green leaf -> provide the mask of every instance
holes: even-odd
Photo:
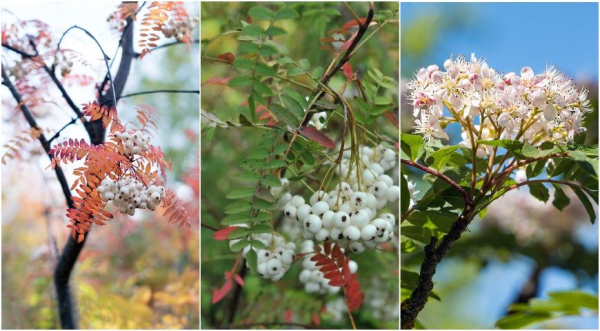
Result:
[[[237,239],[245,237],[250,233],[250,230],[247,228],[237,228],[229,233],[228,235],[228,239]]]
[[[266,148],[262,147],[260,148],[256,148],[251,151],[248,155],[247,158],[250,159],[264,159],[268,157],[269,155],[269,150]]]
[[[302,69],[303,69],[307,71],[311,68],[311,64],[309,60],[310,59],[304,58],[298,61],[299,65]]]
[[[262,181],[266,186],[271,187],[280,187],[282,186],[281,181],[279,178],[274,176],[275,175],[267,174],[263,179]]]
[[[531,183],[533,184],[528,184],[530,191],[531,194],[537,199],[543,202],[547,202],[549,198],[549,192],[547,187],[540,183]]]
[[[313,70],[312,75],[314,77],[317,79],[321,79],[324,73],[324,71],[323,67],[319,66]]]
[[[227,214],[236,214],[241,213],[241,212],[250,210],[252,206],[250,202],[248,201],[242,200],[238,200],[226,206],[224,212]]]
[[[228,86],[233,87],[243,87],[248,85],[252,83],[253,80],[251,76],[237,76],[229,81]]]
[[[254,201],[252,206],[256,209],[271,211],[269,210],[275,210],[277,206],[276,205],[275,203],[271,202],[261,199],[258,198]]]
[[[285,30],[274,26],[272,25],[267,29],[266,34],[272,37],[286,34],[287,33]]]
[[[267,249],[267,246],[263,243],[260,241],[256,240],[252,240],[251,243],[254,248],[261,249]]]
[[[434,160],[431,162],[431,166],[438,170],[440,170],[450,159],[452,155],[459,147],[460,146],[448,146],[450,147],[445,147],[438,150],[431,154],[430,158]]]
[[[547,293],[551,298],[562,303],[576,306],[593,310],[597,312],[599,308],[598,303],[598,296],[586,292],[580,291],[562,291],[560,292],[553,292]]]
[[[280,58],[277,62],[280,64],[289,64],[294,63],[296,62],[292,59],[288,57],[284,57]]]
[[[298,101],[288,94],[284,94],[280,96],[287,110],[288,109],[293,115],[299,119],[303,118],[305,113],[305,112],[302,106]]]
[[[257,74],[265,76],[272,76],[276,75],[276,69],[267,65],[268,64],[261,63],[257,63],[256,67],[255,69]]]
[[[234,178],[239,179],[245,181],[252,182],[256,182],[260,180],[261,179],[261,175],[259,173],[255,172],[243,172],[235,175]]]
[[[254,195],[255,191],[255,188],[239,188],[232,191],[226,195],[226,198],[231,199],[240,199],[249,197]]]
[[[270,233],[273,231],[273,230],[270,224],[257,224],[252,227],[250,232],[253,234]]]
[[[422,137],[418,135],[414,135],[402,133],[401,136],[401,147],[404,152],[408,155],[411,161],[415,161],[419,159],[422,155],[424,153],[423,146],[424,141]]]
[[[401,174],[400,178],[401,180],[401,209],[400,214],[403,214],[407,212],[409,208],[411,198],[410,196],[410,192],[408,188],[408,183],[404,175]]]
[[[240,241],[232,245],[230,249],[234,252],[238,252],[242,250],[251,243],[247,240],[240,240]]]
[[[551,314],[547,313],[516,313],[507,316],[497,321],[496,326],[501,329],[519,329],[535,323],[541,322],[547,320],[551,318]]]
[[[242,42],[238,48],[238,52],[241,54],[246,54],[255,53],[258,51],[259,47],[260,46],[256,44],[251,42],[244,42],[243,44]]]
[[[276,169],[288,166],[284,160],[273,160],[267,164],[264,168],[265,169]]]
[[[538,176],[542,173],[545,168],[546,162],[546,160],[539,160],[541,161],[534,162],[529,164],[526,168],[526,172],[527,178],[533,178]]]
[[[298,127],[300,123],[300,119],[299,119],[292,113],[287,109],[278,104],[272,104],[270,107],[270,111],[279,119],[285,122],[289,126],[294,128]]]
[[[302,75],[306,73],[306,70],[303,69],[299,67],[294,67],[290,69],[289,69],[287,73],[288,76],[290,77]]]
[[[246,255],[246,259],[248,263],[250,270],[255,273],[257,272],[257,263],[258,265],[257,258],[257,254],[255,250],[251,249],[250,249]]]
[[[500,139],[498,140],[478,140],[477,143],[480,144],[490,146],[501,147],[513,152],[520,152],[523,147],[523,143],[519,141],[513,140],[504,139]]]
[[[267,8],[259,6],[255,6],[257,7],[252,7],[247,14],[253,18],[261,20],[270,20],[275,17],[273,12]]]
[[[277,12],[275,16],[275,20],[289,19],[293,19],[298,17],[299,16],[298,12],[290,8],[283,8]]]
[[[265,30],[258,26],[254,25],[246,25],[242,30],[242,35],[244,35],[252,37],[261,37],[265,35]]]
[[[590,200],[589,200],[587,196],[581,189],[571,186],[571,188],[578,197],[582,203],[586,210],[590,218],[591,223],[594,224],[596,219],[596,215],[592,204]]]
[[[570,199],[564,192],[561,187],[557,184],[553,184],[554,188],[555,188],[554,197],[552,204],[559,210],[561,211],[570,204]]]
[[[235,59],[233,65],[235,68],[247,70],[253,68],[255,64],[254,61],[248,59],[240,58],[239,57]]]

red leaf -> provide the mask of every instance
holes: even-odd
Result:
[[[352,68],[349,62],[347,62],[342,66],[343,72],[343,73],[347,78],[348,80],[352,80],[353,78],[353,73]]]
[[[397,127],[399,127],[399,124],[398,117],[397,113],[389,112],[389,111],[385,113],[384,112],[385,117]]]
[[[345,283],[343,279],[343,278],[339,277],[341,278],[335,278],[330,280],[328,284],[331,286],[340,287],[344,285]]]
[[[217,231],[213,234],[213,238],[217,240],[227,240],[228,238],[229,233],[238,228],[239,227],[226,227],[228,228],[221,229]]]
[[[311,318],[312,323],[316,326],[319,326],[321,321],[320,316],[317,314],[313,314]]]
[[[235,57],[231,52],[227,52],[227,53],[222,54],[217,57],[219,58],[217,59],[222,60],[230,64],[234,63]]]
[[[326,256],[322,254],[315,254],[310,260],[314,262],[319,261],[326,259],[327,259],[327,256]]]
[[[333,148],[336,144],[328,137],[322,132],[311,126],[308,126],[301,130],[300,129],[300,134],[306,138],[310,140],[312,140],[318,143],[326,148]]]
[[[284,318],[286,322],[287,323],[291,323],[293,319],[293,311],[291,309],[287,309],[284,314]]]
[[[213,288],[213,295],[211,303],[214,304],[218,302],[224,298],[232,288],[232,282],[230,277],[229,277],[221,288],[217,290]]]
[[[243,278],[238,274],[235,274],[234,277],[235,281],[241,286],[245,286],[245,282]]]
[[[361,18],[357,20],[352,20],[346,23],[342,26],[343,29],[347,29],[354,26],[358,26],[360,21],[360,25],[363,25],[366,21],[366,16],[365,18]]]

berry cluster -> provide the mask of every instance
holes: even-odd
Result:
[[[61,73],[62,76],[66,76],[71,73],[71,72],[73,65],[73,61],[69,59],[62,53],[61,52],[57,52],[54,57],[54,68],[59,69]]]
[[[303,259],[302,267],[303,269],[299,275],[299,279],[301,283],[305,284],[305,291],[308,293],[334,294],[340,291],[340,286],[333,286],[329,285],[329,279],[325,278],[323,272],[319,271],[319,268],[316,264],[316,262],[309,260],[315,255],[314,251],[314,242],[310,240],[305,240],[302,245],[301,250],[301,254],[306,254]],[[349,269],[352,274],[356,273],[359,265],[354,261],[349,261]],[[323,247],[321,245],[321,251],[324,251]]]
[[[140,153],[149,151],[149,147],[150,137],[138,131],[134,131],[130,133],[124,131],[120,132],[116,131],[112,133],[113,137],[120,141],[124,146],[124,154],[131,157],[132,156],[142,154]]]
[[[135,213],[136,209],[147,209],[154,211],[164,198],[166,193],[164,187],[153,185],[147,186],[129,175],[117,181],[109,178],[105,178],[97,189],[101,199],[104,201],[112,201],[113,205],[122,213],[126,213],[132,217]]]
[[[389,202],[396,202],[399,197],[399,188],[390,176],[384,174],[385,169],[390,169],[396,165],[396,154],[392,151],[379,146],[374,150],[367,147],[361,148],[362,153],[361,159],[365,167],[362,178],[363,183],[359,184],[357,174],[358,170],[355,164],[351,169],[350,154],[344,156],[341,166],[341,177],[347,180],[339,183],[334,190],[327,192],[319,190],[312,195],[307,204],[303,197],[298,195],[291,197],[290,201],[285,204],[283,210],[286,217],[300,222],[305,239],[313,239],[320,242],[327,241],[338,242],[341,247],[347,248],[356,253],[361,253],[367,248],[375,248],[378,244],[393,240],[396,217],[388,212],[377,217],[377,210],[385,208]]]
[[[168,38],[175,37],[178,41],[183,41],[190,38],[191,33],[199,21],[197,17],[190,18],[188,17],[183,20],[176,22],[173,20],[169,20],[162,30],[163,34]]]
[[[126,25],[126,21],[120,11],[111,14],[107,17],[107,21],[110,25],[110,29],[117,31],[122,31],[123,29]]]
[[[31,71],[31,67],[26,64],[22,61],[17,61],[14,65],[9,67],[9,71],[11,75],[17,79],[22,79],[28,75]]]
[[[264,233],[260,234],[254,234],[250,235],[252,240],[260,241],[267,249],[258,249],[251,245],[246,246],[241,253],[244,258],[251,249],[255,251],[257,255],[258,269],[258,273],[262,278],[269,279],[273,281],[279,281],[290,268],[294,261],[296,246],[293,242],[286,242],[285,238],[278,234]],[[242,239],[234,239],[229,242],[230,249]],[[246,223],[231,225],[234,227],[240,227],[249,228]]]

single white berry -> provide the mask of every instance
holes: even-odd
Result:
[[[346,239],[350,241],[355,241],[361,238],[361,231],[356,226],[350,225],[343,231],[343,234]]]
[[[377,229],[373,224],[366,224],[361,230],[361,239],[364,241],[368,241],[376,239]]]

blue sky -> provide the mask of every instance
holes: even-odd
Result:
[[[433,13],[441,14],[462,12],[471,22],[460,27],[442,30],[436,41],[435,46],[423,60],[422,67],[434,62],[441,65],[450,54],[462,54],[469,55],[474,52],[478,56],[487,59],[491,66],[502,72],[517,71],[524,66],[530,66],[537,72],[542,71],[547,65],[554,65],[571,77],[598,79],[598,3],[592,3],[448,3],[403,3],[401,9],[401,27],[409,26],[417,17]]]

